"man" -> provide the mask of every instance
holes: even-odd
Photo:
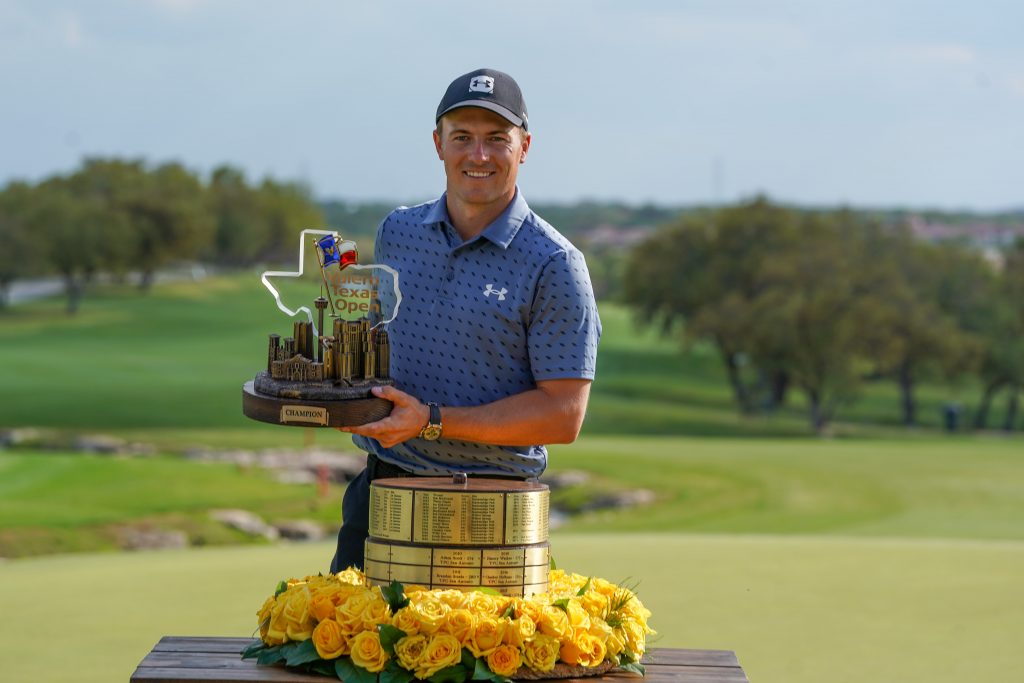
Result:
[[[331,572],[363,564],[363,545],[367,535],[369,484],[375,478],[465,472],[469,475],[524,479],[541,475],[547,464],[545,444],[574,442],[585,414],[601,328],[588,271],[579,250],[530,210],[515,184],[519,167],[525,161],[531,144],[525,103],[517,82],[501,71],[480,69],[453,80],[441,101],[435,117],[434,145],[446,173],[446,192],[436,201],[392,212],[379,226],[375,259],[398,270],[403,298],[399,317],[389,325],[391,372],[397,386],[375,389],[374,394],[395,403],[390,416],[375,423],[345,428],[368,453],[367,468],[345,491],[343,523]]]

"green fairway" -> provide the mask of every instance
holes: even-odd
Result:
[[[240,414],[240,388],[264,363],[267,333],[290,334],[291,323],[275,306],[255,272],[162,286],[144,295],[132,288],[100,288],[90,293],[77,316],[67,317],[59,299],[35,302],[0,312],[0,349],[10,361],[0,364],[0,427],[29,425],[83,430],[118,431],[133,429],[243,431],[256,427]],[[735,411],[719,358],[710,346],[700,344],[683,354],[677,341],[659,338],[652,330],[638,330],[626,308],[605,302],[600,306],[604,332],[585,434],[668,434],[698,436],[808,436],[809,430],[802,397],[794,390],[789,407],[772,416],[742,417]],[[897,394],[891,382],[866,385],[861,400],[841,413],[837,434],[866,436],[889,433],[898,419]],[[956,388],[925,384],[920,390],[922,424],[937,427],[943,401],[971,401],[978,395],[975,387],[968,383]],[[302,301],[294,286],[282,286],[290,301]],[[263,430],[269,440],[282,439]]]
[[[116,549],[126,526],[149,529],[178,529],[187,532],[190,542],[198,545],[252,542],[248,537],[213,520],[208,511],[218,508],[240,508],[257,511],[269,521],[310,517],[329,524],[338,522],[341,489],[334,489],[329,496],[319,498],[314,485],[286,485],[275,482],[266,470],[164,457],[121,459],[95,455],[23,452],[0,452],[0,557],[83,550]]]
[[[551,543],[561,567],[614,580],[639,576],[641,597],[654,613],[651,623],[660,633],[653,645],[736,650],[751,680],[757,683],[881,683],[1019,680],[1024,676],[1024,655],[1018,645],[1024,623],[1024,593],[1019,589],[1024,570],[1024,544],[1013,542],[890,541],[862,539],[694,536],[677,534],[554,535]],[[38,681],[85,683],[127,679],[138,662],[161,635],[249,635],[254,631],[256,610],[279,579],[324,570],[333,549],[327,544],[105,555],[60,556],[0,563],[0,601],[7,617],[0,649],[4,683]]]

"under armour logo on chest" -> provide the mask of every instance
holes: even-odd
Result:
[[[493,284],[487,284],[485,289],[483,292],[485,297],[489,298],[490,294],[496,294],[499,301],[504,301],[508,292],[507,288],[495,289]]]

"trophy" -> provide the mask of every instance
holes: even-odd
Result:
[[[292,324],[292,336],[283,338],[278,334],[269,334],[266,368],[243,386],[243,414],[255,420],[288,426],[319,427],[353,426],[379,420],[390,414],[393,403],[372,395],[373,387],[394,384],[389,375],[389,344],[387,327],[397,316],[401,301],[397,272],[391,267],[378,264],[360,264],[356,244],[333,231],[306,229],[299,234],[298,271],[267,271],[262,274],[261,281],[274,298],[278,308],[290,318],[305,316]],[[294,284],[286,291],[289,296],[303,284],[307,244],[316,255],[320,293],[312,302],[316,317],[307,305],[291,309],[283,302],[282,293],[271,283],[271,278],[291,278]]]

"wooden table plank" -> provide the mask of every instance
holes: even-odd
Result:
[[[299,673],[280,666],[258,666],[254,660],[240,660],[241,651],[253,642],[253,638],[197,637],[164,636],[142,661],[131,678],[132,683],[180,683],[192,681],[199,683],[233,683],[239,681],[266,683],[323,683],[332,679],[317,675]],[[653,648],[642,658],[647,670],[646,679],[640,679],[634,674],[618,671],[603,676],[577,679],[559,679],[558,683],[720,683],[749,683],[733,652],[722,650],[702,650],[671,648]]]

